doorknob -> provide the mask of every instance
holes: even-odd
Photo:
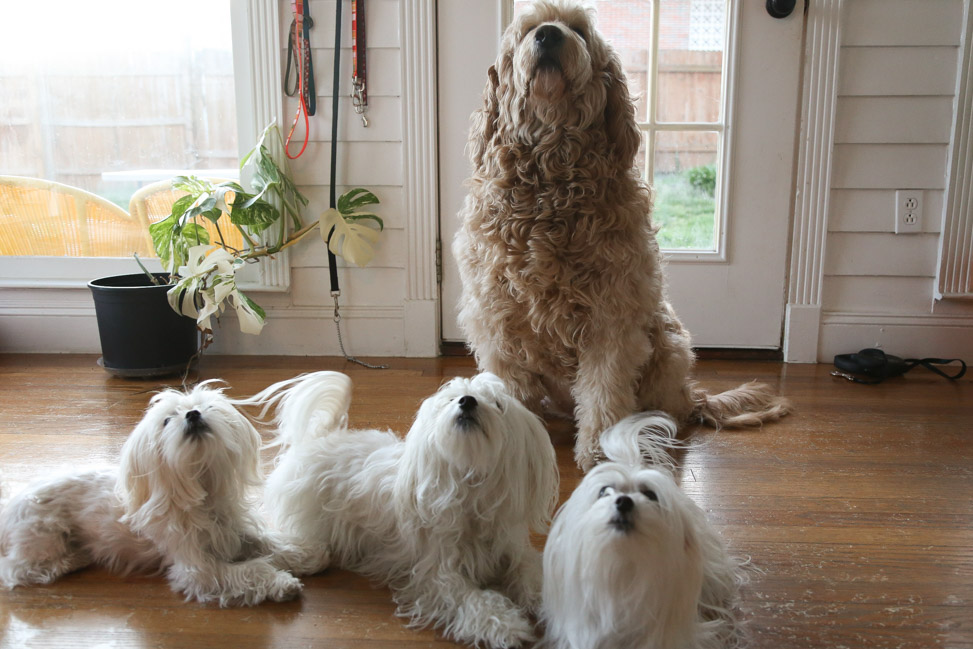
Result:
[[[766,7],[768,12],[772,17],[780,19],[788,17],[793,11],[796,4],[796,0],[766,0]]]

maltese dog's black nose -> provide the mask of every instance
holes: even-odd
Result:
[[[477,425],[476,410],[478,403],[475,397],[467,395],[461,397],[458,402],[460,412],[456,417],[456,423],[460,430],[469,430]]]
[[[615,511],[609,522],[612,527],[621,532],[629,532],[634,526],[631,514],[634,507],[634,502],[631,497],[624,495],[620,495],[615,501]]]
[[[201,413],[197,410],[191,410],[186,413],[185,418],[187,422],[186,434],[190,436],[196,435],[204,430]]]

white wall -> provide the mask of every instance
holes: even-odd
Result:
[[[965,301],[933,301],[944,199],[964,7],[962,0],[849,0],[845,5],[842,20],[830,198],[825,254],[818,361],[831,362],[834,355],[877,345],[892,353],[911,356],[961,356],[973,361],[973,305]],[[921,234],[894,235],[894,198],[896,189],[923,189],[924,210]]]
[[[402,93],[399,0],[372,0],[367,6],[368,128],[364,127],[350,100],[352,61],[349,0],[342,5],[342,47],[340,55],[337,194],[357,186],[367,187],[382,200],[376,211],[386,223],[370,266],[362,270],[338,258],[343,341],[349,354],[398,355],[404,354],[403,312],[406,278],[406,212],[403,186]],[[241,334],[234,320],[227,318],[215,335],[214,353],[334,355],[339,353],[330,292],[326,246],[320,237],[312,237],[291,249],[291,291],[283,294],[260,294],[256,300],[267,309],[267,325],[259,337]],[[316,25],[311,33],[317,102],[316,114],[310,118],[309,142],[303,156],[287,162],[300,189],[309,200],[304,221],[317,218],[329,205],[335,2],[331,0],[311,0],[310,9]],[[286,46],[291,17],[290,2],[281,0],[281,43]],[[286,134],[298,107],[295,98],[286,98],[281,123]],[[303,124],[299,122],[290,151],[299,151]]]

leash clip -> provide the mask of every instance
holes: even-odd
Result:
[[[352,92],[351,96],[356,113],[361,116],[363,127],[369,127],[368,121],[365,115],[365,110],[367,106],[364,99],[365,95],[365,84],[363,78],[355,76],[352,81]]]
[[[333,320],[336,324],[340,321],[341,317],[339,311],[339,301],[340,291],[331,291],[331,295],[333,298],[334,303]]]

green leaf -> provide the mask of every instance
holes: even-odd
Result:
[[[194,223],[189,223],[182,227],[179,237],[180,244],[185,246],[187,251],[189,247],[197,245],[206,244],[210,244],[210,237],[208,231],[201,225]]]
[[[181,225],[175,217],[171,216],[149,226],[154,248],[159,256],[163,266],[169,273],[176,273],[186,262],[188,250],[192,246],[200,244],[207,244],[211,241],[208,232],[201,226],[191,222]]]
[[[194,203],[193,208],[197,210],[201,214],[215,208],[217,203],[217,199],[215,195],[209,193],[205,193],[200,195]]]
[[[259,317],[261,321],[266,320],[266,315],[265,310],[238,289],[237,294]]]
[[[262,200],[245,200],[247,195],[238,194],[238,201],[234,203],[234,207],[230,214],[230,221],[237,226],[246,226],[251,233],[259,233],[277,222],[280,217],[280,212],[271,204]],[[242,199],[242,203],[237,205]]]
[[[170,216],[174,216],[178,219],[191,207],[195,200],[195,196],[188,194],[177,199],[173,204]]]
[[[212,209],[201,213],[201,217],[202,216],[210,220],[211,222],[216,223],[222,215],[222,211],[219,207],[215,207]]]
[[[184,191],[192,195],[197,196],[204,193],[211,193],[213,190],[213,184],[207,180],[199,178],[195,176],[177,176],[172,181],[172,185],[173,189]]]
[[[379,204],[379,200],[373,193],[366,189],[362,188],[354,188],[340,196],[337,201],[337,208],[342,214],[346,216],[362,207],[366,205]]]
[[[266,315],[263,309],[249,298],[237,289],[235,292],[235,300],[230,300],[237,314],[240,327],[242,332],[257,335],[261,332],[266,319]]]
[[[384,230],[384,224],[381,218],[375,214],[369,213],[355,212],[357,213],[345,214],[342,215],[345,220],[351,222],[355,221],[368,220],[374,221],[378,226],[380,230]]]
[[[279,184],[283,174],[267,150],[262,146],[258,146],[250,160],[253,174],[251,181],[252,186],[256,195],[261,196],[272,187]]]
[[[164,268],[171,273],[174,269],[171,263],[173,255],[172,243],[173,235],[173,223],[177,222],[176,216],[171,216],[158,222],[150,224],[149,228],[154,248],[161,261]]]

